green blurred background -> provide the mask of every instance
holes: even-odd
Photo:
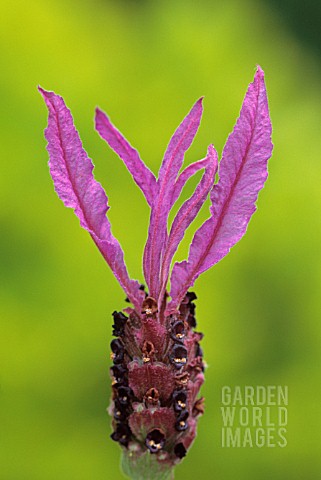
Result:
[[[198,97],[205,94],[205,112],[199,134],[187,156],[186,163],[204,157],[208,143],[213,142],[220,153],[238,115],[247,84],[252,80],[257,62],[265,70],[273,127],[274,151],[267,184],[259,199],[259,207],[242,242],[219,264],[196,281],[198,327],[206,333],[203,344],[209,366],[203,393],[206,398],[206,416],[200,420],[198,437],[186,460],[176,470],[176,479],[235,479],[314,480],[321,475],[320,293],[321,265],[319,252],[321,199],[320,195],[321,39],[319,32],[320,3],[287,1],[135,1],[115,0],[13,1],[1,0],[1,173],[0,177],[1,267],[0,315],[1,319],[0,384],[1,480],[120,480],[118,445],[109,440],[110,421],[105,411],[109,401],[109,343],[111,336],[111,311],[125,307],[124,295],[86,232],[80,229],[78,219],[58,201],[49,177],[43,132],[48,115],[36,88],[37,84],[62,94],[71,109],[85,147],[95,164],[95,175],[107,190],[113,231],[123,245],[130,274],[142,281],[141,258],[147,230],[149,212],[142,195],[116,156],[109,150],[93,129],[93,114],[96,104],[104,109],[156,174],[171,134]],[[286,448],[221,448],[220,435],[222,425],[220,395],[222,385],[289,385],[289,416]],[[206,207],[187,235],[177,258],[184,257],[196,226],[207,217]],[[183,191],[187,197],[194,182]]]

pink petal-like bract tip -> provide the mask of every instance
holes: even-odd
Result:
[[[184,119],[173,135],[166,150],[163,161],[160,168],[158,180],[159,190],[151,211],[150,224],[148,232],[148,237],[144,252],[144,273],[146,281],[150,294],[155,298],[159,297],[161,286],[161,260],[167,238],[167,225],[168,217],[172,204],[173,189],[178,174],[183,162],[185,153],[190,146],[196,134],[199,127],[203,110],[202,102],[204,98],[200,98],[194,105],[189,113]]]
[[[154,175],[141,160],[138,153],[114,126],[109,119],[107,115],[98,108],[96,110],[95,123],[96,129],[100,135],[123,161],[132,175],[134,180],[141,189],[149,205],[152,206],[154,199],[158,192],[158,186]]]
[[[211,192],[211,216],[200,228],[195,234],[190,248],[188,260],[174,265],[171,280],[171,293],[172,301],[169,308],[176,308],[189,288],[200,274],[221,260],[242,237],[245,233],[250,219],[256,208],[255,204],[259,191],[263,188],[267,175],[267,162],[272,153],[271,128],[263,71],[258,66],[253,83],[249,85],[238,120],[224,147],[222,158],[219,167],[219,181],[213,188]]]
[[[118,242],[112,235],[110,225],[106,215],[109,208],[107,197],[102,187],[93,177],[93,164],[83,148],[79,135],[73,123],[72,117],[62,98],[53,92],[49,92],[39,87],[39,91],[42,95],[49,111],[48,126],[45,132],[45,136],[48,142],[47,148],[49,153],[49,166],[56,192],[66,206],[73,208],[80,221],[81,226],[88,231],[124,290],[133,303],[138,307],[141,302],[141,292],[139,288],[139,283],[130,279],[124,262],[122,250]]]

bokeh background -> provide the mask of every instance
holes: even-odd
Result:
[[[315,1],[256,0],[214,1],[169,0],[159,1],[100,0],[14,1],[2,0],[0,8],[1,38],[1,126],[0,222],[1,226],[0,357],[0,421],[1,449],[0,479],[5,480],[122,480],[119,468],[120,449],[110,438],[110,421],[105,411],[109,401],[109,343],[111,336],[111,311],[125,307],[124,295],[86,232],[81,230],[77,218],[58,201],[49,177],[43,132],[48,115],[36,88],[37,84],[62,94],[71,110],[85,146],[96,166],[95,175],[108,192],[113,231],[122,243],[131,275],[142,281],[141,258],[147,230],[149,212],[141,194],[119,160],[93,130],[94,106],[103,107],[156,174],[171,134],[199,96],[205,95],[205,112],[199,133],[186,158],[186,163],[204,157],[208,143],[213,142],[220,153],[238,115],[243,96],[258,64],[265,70],[273,127],[274,154],[270,162],[269,179],[259,198],[259,210],[252,219],[246,236],[223,261],[196,281],[198,327],[206,333],[203,343],[209,367],[203,393],[206,398],[206,416],[200,420],[198,438],[185,461],[176,469],[176,479],[233,479],[316,480],[321,472],[320,291],[320,173],[321,64],[320,3]],[[289,385],[289,416],[286,448],[221,448],[221,387],[225,385]],[[193,230],[207,217],[207,206],[188,232],[177,259],[186,255]],[[184,191],[185,198],[191,192],[193,181]]]

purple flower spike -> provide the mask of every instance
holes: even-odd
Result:
[[[138,153],[112,124],[102,110],[96,109],[96,130],[123,161],[143,193],[151,209],[150,225],[144,252],[143,266],[147,289],[129,278],[120,245],[112,235],[110,224],[106,216],[109,207],[107,197],[102,187],[93,177],[93,165],[83,148],[70,113],[61,97],[39,88],[49,110],[48,126],[45,132],[50,157],[49,165],[56,192],[67,207],[73,208],[82,226],[88,231],[119,282],[132,306],[112,313],[113,319],[111,349],[112,398],[109,412],[112,417],[113,432],[111,438],[120,444],[123,450],[123,470],[130,478],[171,479],[172,468],[185,457],[195,438],[198,419],[204,412],[204,398],[198,395],[204,380],[205,365],[201,346],[202,334],[196,331],[195,305],[196,295],[189,290],[199,275],[223,258],[244,234],[250,219],[255,210],[257,197],[267,177],[267,161],[272,154],[271,129],[263,72],[258,66],[253,83],[249,85],[238,120],[225,145],[219,168],[219,182],[214,184],[218,163],[217,154],[213,146],[209,146],[205,158],[189,165],[180,173],[185,153],[196,135],[202,115],[202,99],[198,100],[175,132],[166,151],[157,180],[140,158]],[[175,264],[171,272],[173,257],[188,227],[197,215],[209,193],[211,202],[210,216],[196,232],[190,247],[188,260]],[[202,168],[203,175],[194,192],[182,205],[168,230],[167,226],[169,213],[188,179]],[[169,295],[167,291],[169,276],[171,289]]]

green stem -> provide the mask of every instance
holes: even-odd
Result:
[[[151,454],[148,452],[138,455],[134,452],[128,451],[124,451],[122,455],[121,467],[125,475],[126,475],[132,480],[174,480],[174,473],[173,468],[169,465],[160,463],[157,459],[157,455]]]

